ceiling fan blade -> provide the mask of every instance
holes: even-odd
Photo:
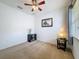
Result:
[[[39,5],[45,4],[45,1],[41,1],[41,2],[37,4]]]
[[[32,4],[24,3],[24,5],[32,6]]]
[[[42,11],[42,9],[38,7],[38,10]]]

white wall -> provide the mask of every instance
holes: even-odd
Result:
[[[75,5],[74,6],[72,10],[72,23],[73,31],[72,29],[73,33],[72,32],[73,36],[73,37],[75,37],[73,40],[73,54],[75,59],[79,59],[79,0],[77,0]]]
[[[56,44],[57,35],[60,30],[61,27],[64,27],[66,32],[67,32],[67,22],[68,18],[67,15],[68,17],[67,12],[68,12],[67,8],[62,8],[60,9],[54,10],[50,12],[37,14],[35,16],[36,20],[34,21],[36,21],[35,24],[35,29],[37,30],[35,30],[37,34],[38,38],[37,36],[38,40],[39,40],[50,43],[55,44]],[[46,19],[47,18],[53,18],[53,27],[41,27],[41,21],[42,19]]]
[[[73,34],[72,32],[73,36],[75,36],[77,38],[79,38],[79,31],[78,33],[79,29],[79,0],[77,0],[75,5],[73,9],[72,10],[72,20],[73,30]]]
[[[74,41],[73,46],[73,51],[74,59],[79,59],[79,39],[75,38],[74,37],[73,43]]]
[[[28,29],[32,28],[30,29],[32,29],[32,33],[34,33],[34,17],[25,13],[20,10],[15,9],[1,3],[0,4],[0,50],[14,45],[19,44],[23,42],[26,42],[27,41],[27,37]]]

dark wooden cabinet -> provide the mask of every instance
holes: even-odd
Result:
[[[66,46],[66,42],[67,42],[66,38],[57,38],[57,48],[59,49],[63,49],[65,52]]]
[[[29,42],[33,41],[37,39],[37,35],[35,34],[28,34],[27,37],[27,41]]]

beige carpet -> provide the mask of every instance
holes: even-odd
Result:
[[[0,52],[0,59],[73,59],[72,53],[67,51],[64,52],[63,50],[59,49],[57,49],[57,47],[53,45],[39,41],[35,41],[31,43],[26,42],[22,44],[18,45],[14,47],[8,48],[1,51]]]

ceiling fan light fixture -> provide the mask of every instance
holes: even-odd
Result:
[[[32,7],[32,11],[37,10],[42,11],[42,9],[38,6],[45,4],[45,1],[44,0],[39,2],[38,4],[37,0],[32,0],[32,4],[24,3],[24,5],[27,5]]]
[[[35,10],[39,9],[37,8],[39,7],[34,5],[31,7]]]

